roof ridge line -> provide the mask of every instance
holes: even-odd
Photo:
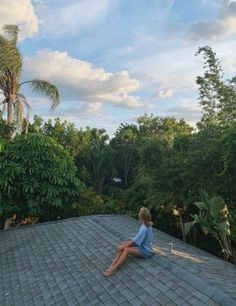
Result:
[[[116,215],[114,214],[98,214],[94,215],[86,215],[73,217],[62,219],[48,221],[36,223],[34,224],[30,224],[18,226],[11,227],[5,230],[4,229],[0,230],[0,234],[6,232],[7,232],[18,230],[16,231],[21,230],[34,227],[46,225],[55,224],[59,223],[68,222],[73,220],[84,219],[92,219],[90,218],[94,216],[101,217],[113,217]],[[118,215],[121,216],[123,215]]]
[[[93,215],[92,217],[91,215],[91,220],[95,222],[95,223],[99,225],[104,229],[110,233],[116,236],[116,237],[124,240],[127,239],[127,236],[124,236],[121,232],[117,230],[112,228],[102,221],[99,217],[99,215]]]

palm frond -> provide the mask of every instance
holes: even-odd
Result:
[[[1,101],[0,105],[6,104],[7,102],[7,100],[5,99],[2,101]]]
[[[32,88],[34,92],[42,95],[49,98],[52,102],[51,108],[54,109],[57,107],[60,102],[60,97],[58,89],[54,84],[52,84],[49,82],[41,80],[36,79],[34,80],[25,82],[21,84],[21,85],[25,83],[30,83]]]
[[[13,43],[16,45],[18,40],[19,27],[16,25],[8,24],[10,25],[7,25],[3,26],[4,35],[8,41],[12,42]]]
[[[4,35],[0,34],[0,51],[1,49],[0,56],[0,71],[3,71],[7,69],[11,70],[17,77],[19,77],[22,69],[22,57],[18,48],[17,49],[17,44],[18,34],[19,30],[17,26],[13,25],[8,25],[4,27],[5,33]]]
[[[23,94],[18,94],[17,97],[18,95],[18,100],[22,101],[22,102],[26,105],[27,109],[29,109],[30,111],[31,107],[26,98]]]
[[[7,101],[5,98],[0,104],[1,105],[3,105],[2,110],[3,115],[4,114],[6,110],[7,102]]]
[[[29,119],[29,115],[31,107],[27,101],[26,97],[22,94],[17,94],[17,97],[15,105],[15,113],[14,115],[16,120],[17,128],[17,132],[20,133],[22,132],[23,116],[24,112],[23,103],[26,107],[27,111],[25,121],[26,119],[26,128],[25,133],[29,132],[28,131]]]
[[[16,120],[17,126],[17,130],[20,131],[21,129],[22,124],[23,120],[23,108],[22,101],[18,99],[17,99],[14,106],[15,109],[14,116]]]
[[[6,75],[3,73],[1,73],[0,76],[0,88],[3,94],[6,95],[7,87],[6,79]]]

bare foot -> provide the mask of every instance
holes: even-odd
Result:
[[[113,269],[111,268],[107,270],[102,274],[106,277],[108,277],[112,275],[116,272],[116,269]]]

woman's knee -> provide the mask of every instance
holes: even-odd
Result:
[[[129,254],[129,249],[131,248],[127,247],[124,247],[123,251],[125,254]]]
[[[127,254],[128,255],[132,255],[133,253],[134,248],[130,247],[127,247],[126,246],[125,251]]]

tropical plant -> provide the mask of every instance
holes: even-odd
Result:
[[[38,216],[42,219],[53,219],[69,205],[77,200],[82,184],[76,176],[76,167],[68,152],[65,150],[51,138],[40,134],[30,134],[24,135],[22,134],[9,141],[1,141],[0,145],[0,183],[1,187],[0,192],[0,215],[5,219],[10,217],[15,213],[19,221],[28,216]]]
[[[90,164],[92,182],[94,188],[98,194],[102,194],[104,182],[106,178],[106,174],[108,167],[109,163],[108,162],[109,157],[108,146],[107,142],[109,138],[108,136],[103,129],[92,129],[91,132],[91,150],[88,159],[89,164]]]
[[[62,121],[58,118],[54,119],[54,122],[50,119],[42,125],[42,122],[38,116],[35,116],[33,125],[29,126],[33,129],[39,130],[42,133],[53,138],[60,144],[69,152],[72,157],[74,157],[80,153],[82,147],[84,146],[83,141],[82,132],[77,129],[73,123],[70,123],[66,121]]]
[[[7,108],[7,122],[12,123],[15,116],[15,122],[16,120],[18,130],[21,130],[21,127],[23,119],[23,106],[26,106],[28,112],[29,112],[30,106],[26,98],[20,91],[22,85],[27,84],[31,85],[34,92],[38,93],[47,97],[52,101],[52,110],[59,104],[60,99],[58,90],[56,86],[44,80],[37,79],[20,82],[22,70],[23,61],[22,56],[17,46],[19,29],[17,25],[5,25],[3,29],[4,29],[4,34],[0,34],[0,92],[4,95],[4,100],[0,103],[3,105],[3,109]]]
[[[100,195],[96,194],[92,188],[87,188],[85,187],[81,189],[80,195],[78,201],[76,201],[66,208],[65,212],[67,216],[71,217],[87,215],[103,213],[104,211],[103,206],[104,208],[104,201],[102,197]]]
[[[113,162],[114,168],[113,170],[118,177],[122,179],[122,186],[126,189],[132,180],[133,171],[136,163],[137,155],[137,142],[138,130],[136,126],[131,124],[132,125],[126,124],[121,124],[115,133],[115,137],[111,140],[110,145],[112,149]]]
[[[1,138],[4,139],[10,139],[12,134],[13,134],[14,128],[13,124],[8,124],[2,117],[2,113],[0,110],[0,140]]]
[[[185,223],[185,234],[188,235],[192,227],[196,224],[198,224],[205,235],[210,234],[219,244],[223,253],[225,253],[227,257],[229,256],[233,256],[233,252],[230,239],[230,222],[229,224],[230,217],[227,205],[226,206],[225,202],[221,196],[215,196],[210,198],[206,192],[202,191],[201,193],[202,201],[193,203],[199,210],[199,214],[192,214],[193,221]]]

